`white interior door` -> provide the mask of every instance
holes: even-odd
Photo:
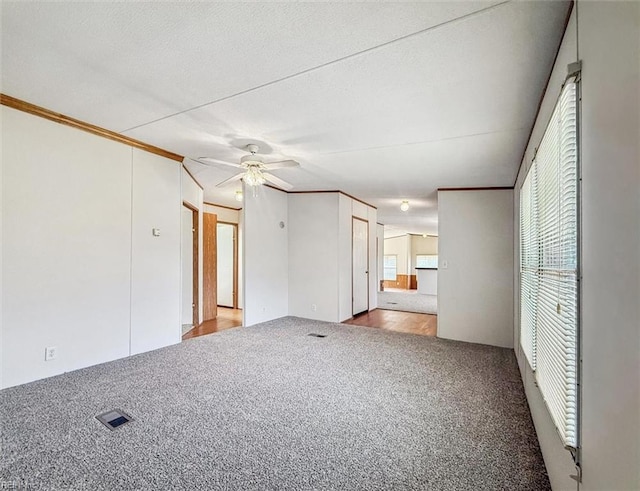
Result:
[[[352,269],[353,301],[353,309],[352,314],[356,315],[369,310],[368,287],[368,279],[369,275],[368,266],[368,222],[354,217],[352,220],[352,229],[353,233],[352,242]]]
[[[234,287],[234,226],[230,224],[218,223],[217,228],[217,302],[218,306],[233,307],[234,305],[233,293]]]

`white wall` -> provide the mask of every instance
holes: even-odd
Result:
[[[3,170],[4,168],[0,160],[0,390],[4,386],[3,353],[3,331],[4,333],[3,324],[3,316],[1,312],[3,312],[3,295],[4,297],[3,288],[3,250],[3,202]],[[3,124],[3,118],[0,116],[0,135],[4,137]],[[0,156],[4,160],[4,152]]]
[[[383,279],[384,257],[384,225],[378,223],[376,227],[377,253],[377,275],[376,273],[377,281],[377,290],[380,291],[380,283]]]
[[[238,219],[238,293],[238,300],[237,302],[239,310],[243,308],[244,294],[244,259],[243,261],[244,253],[244,211],[241,209]]]
[[[338,193],[288,194],[289,221],[289,314],[296,316],[333,322],[337,322],[339,317],[338,268]],[[316,310],[312,309],[315,304]]]
[[[351,198],[339,193],[338,198],[338,277],[339,284],[338,286],[339,304],[339,321],[341,322],[352,317],[352,214]]]
[[[363,218],[369,222],[369,282],[368,286],[369,300],[369,311],[377,307],[377,262],[376,251],[377,211],[339,192],[320,192],[314,193],[289,194],[288,199],[290,225],[288,234],[289,254],[289,314],[309,318],[334,322],[340,322],[352,317],[352,216]]]
[[[583,490],[607,489],[640,489],[640,199],[640,2],[578,2],[578,45],[580,57],[583,61],[581,149],[582,169],[582,434]]]
[[[2,106],[3,230],[3,377],[5,387],[19,384],[129,355],[131,228],[131,148]],[[44,362],[45,347],[57,347],[58,359]]]
[[[203,237],[203,232],[204,228],[203,223],[203,189],[193,179],[183,167],[181,175],[182,181],[181,187],[182,191],[182,201],[190,204],[198,210],[199,232],[198,239],[199,243],[198,254],[198,313],[199,321],[202,322],[203,318]],[[181,311],[181,318],[185,315]]]
[[[152,172],[147,156],[125,145],[2,106],[2,216],[3,236],[2,383],[7,387],[126,356],[134,350],[141,351],[157,344],[149,328],[157,319],[149,314],[150,304],[146,289],[154,290],[169,317],[160,327],[159,342],[167,345],[175,339],[166,334],[171,319],[176,336],[179,331],[179,248],[169,245],[179,234],[179,170],[179,164],[156,157],[159,167]],[[148,249],[147,237],[152,225],[159,222],[165,234],[159,253]],[[44,362],[45,347],[57,347],[56,360]],[[157,196],[169,190],[169,194],[150,206],[143,201],[145,196]],[[163,261],[149,271],[146,256]],[[173,199],[173,216],[165,216],[165,207]],[[177,278],[173,288],[166,288],[169,278]],[[164,216],[157,218],[154,208]],[[157,176],[147,175],[157,170]]]
[[[411,246],[411,256],[410,260],[411,274],[416,275],[416,255],[438,255],[438,237],[427,236],[425,237],[412,235],[410,236]]]
[[[219,221],[238,224],[241,211],[241,209],[236,210],[228,208],[207,203],[204,203],[204,212],[209,213],[216,214]]]
[[[181,290],[181,266],[180,259],[181,241],[181,165],[177,162],[133,148],[132,234],[131,305],[131,343],[130,354],[136,354],[179,342],[181,338],[180,306]],[[153,228],[160,230],[160,236],[153,236]]]
[[[288,202],[286,193],[261,185],[257,190],[257,196],[253,196],[252,190],[245,185],[243,226],[244,232],[244,302],[243,319],[246,326],[288,315]],[[280,222],[284,223],[284,228],[279,227]]]
[[[384,239],[384,255],[397,255],[397,275],[408,275],[409,253],[409,245],[410,235],[403,235],[401,236],[388,238]]]
[[[442,191],[438,192],[439,238],[438,303],[438,337],[505,347],[513,347],[513,190]]]
[[[369,243],[368,268],[369,273],[368,277],[369,311],[373,310],[377,308],[377,293],[379,288],[379,284],[377,280],[378,275],[377,244],[377,211],[375,208],[367,206],[368,234]]]
[[[193,311],[192,309],[193,299],[193,212],[189,208],[183,206],[181,214],[182,216],[182,241],[181,245],[182,249],[182,304],[181,323],[184,325],[193,324]]]
[[[580,150],[582,178],[581,297],[582,394],[581,409],[581,461],[583,477],[579,490],[640,490],[640,336],[639,320],[640,276],[640,151],[638,147],[640,132],[640,5],[636,2],[578,2],[574,9],[516,185],[516,191],[520,188],[559,93],[568,63],[581,59],[583,64],[581,87],[581,146]],[[575,489],[575,483],[567,475],[575,472],[569,454],[563,448],[518,342],[516,349],[532,414],[551,481],[554,489]],[[515,332],[518,336],[519,318],[515,315]],[[519,198],[516,192],[515,203],[517,208]]]

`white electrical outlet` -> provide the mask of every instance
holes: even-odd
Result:
[[[317,311],[317,306],[316,304],[312,304],[311,309],[312,307],[312,311],[315,311],[313,312]]]
[[[56,359],[57,355],[57,348],[55,347],[49,347],[45,348],[45,361],[50,361]]]

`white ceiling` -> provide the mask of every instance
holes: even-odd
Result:
[[[277,170],[273,173],[295,185],[296,190],[340,189],[379,207],[379,221],[402,231],[437,234],[437,187],[511,186],[562,34],[568,3],[559,1],[457,2],[401,3],[184,3],[126,2],[2,3],[2,92],[189,157],[207,156],[238,162],[246,143],[258,142],[269,160],[296,158],[302,168]],[[233,169],[186,163],[205,189],[205,199],[234,206],[234,185],[221,189],[213,186],[233,174]],[[398,210],[401,199],[410,200],[409,213]]]

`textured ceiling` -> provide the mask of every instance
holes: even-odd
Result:
[[[379,206],[379,221],[415,233],[437,233],[437,187],[511,186],[562,32],[569,3],[544,1],[478,2],[430,3],[220,3],[2,2],[2,92],[190,157],[207,156],[238,162],[246,142],[258,142],[269,159],[296,158],[302,167],[273,172],[302,190],[340,189]],[[208,167],[188,161],[187,166],[205,188],[206,200],[231,205],[236,187],[214,188],[215,184],[233,174],[232,168]],[[398,210],[401,199],[409,199],[412,208],[406,214]]]

